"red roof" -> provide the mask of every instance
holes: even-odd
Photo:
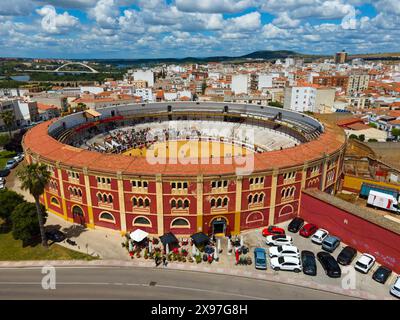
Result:
[[[33,127],[24,137],[23,144],[26,152],[37,154],[45,161],[56,162],[74,168],[87,168],[94,171],[101,171],[113,173],[120,171],[124,174],[149,175],[159,174],[176,176],[187,175],[212,175],[235,174],[237,170],[243,169],[245,165],[233,162],[232,164],[224,163],[224,159],[218,159],[219,163],[215,164],[216,158],[208,163],[204,161],[183,165],[179,163],[175,164],[151,163],[144,157],[134,157],[112,154],[104,154],[73,147],[61,143],[48,135],[48,126],[57,120],[54,119]],[[301,165],[305,162],[321,159],[327,154],[334,153],[343,147],[346,141],[342,130],[338,127],[325,124],[326,131],[316,140],[287,149],[254,154],[254,172],[258,172]]]

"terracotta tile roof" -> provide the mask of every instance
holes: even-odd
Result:
[[[94,171],[121,172],[125,174],[146,175],[153,175],[157,173],[176,176],[205,174],[203,175],[212,175],[235,174],[235,170],[244,167],[240,164],[225,164],[223,159],[213,159],[219,160],[220,164],[213,164],[210,158],[208,164],[200,159],[199,164],[192,163],[187,165],[179,164],[173,164],[149,163],[145,157],[133,157],[110,154],[104,154],[68,146],[61,143],[48,135],[48,126],[55,121],[54,119],[40,124],[28,131],[24,138],[23,143],[25,151],[30,153],[37,154],[46,161],[54,162],[58,162],[63,165],[75,168],[87,168]],[[290,148],[282,150],[254,154],[254,171],[257,172],[271,170],[275,168],[283,168],[301,165],[306,161],[318,160],[326,154],[330,154],[335,152],[344,146],[345,140],[343,130],[336,126],[325,124],[326,132],[320,135],[319,139]]]

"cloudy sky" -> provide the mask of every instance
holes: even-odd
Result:
[[[305,53],[320,53],[329,54],[344,49],[350,52],[391,52],[400,51],[400,0],[0,0],[0,56],[20,57],[87,58],[121,58],[174,57],[224,55],[236,56],[258,50],[274,50],[287,49]]]

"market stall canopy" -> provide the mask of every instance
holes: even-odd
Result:
[[[178,239],[176,237],[173,233],[170,232],[165,234],[161,236],[160,235],[160,240],[163,244],[165,246],[166,244],[179,243]]]
[[[130,237],[133,241],[138,242],[140,242],[144,240],[149,234],[146,232],[140,229],[136,229],[136,230],[130,233]]]
[[[191,236],[192,239],[196,246],[204,244],[208,244],[210,240],[208,236],[205,234],[201,232],[199,232],[192,235]]]

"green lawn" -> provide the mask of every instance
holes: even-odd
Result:
[[[0,233],[0,261],[34,260],[92,260],[97,259],[89,255],[68,249],[56,244],[51,244],[48,250],[44,248],[39,244],[33,247],[29,246],[22,248],[22,241],[13,239],[11,232],[7,233]]]
[[[8,160],[12,159],[16,154],[15,152],[3,151],[1,151],[0,154],[0,170],[4,168]]]

